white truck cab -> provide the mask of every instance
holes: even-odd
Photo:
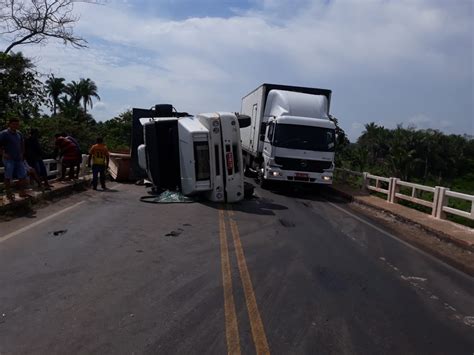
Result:
[[[257,171],[261,184],[270,181],[302,182],[317,184],[331,184],[334,165],[335,137],[335,125],[329,118],[330,91],[323,89],[302,88],[265,84],[242,99],[242,113],[251,116],[251,124],[249,128],[242,129],[242,143],[246,169]]]
[[[201,194],[211,201],[218,202],[236,202],[244,199],[244,187],[241,144],[240,135],[240,123],[250,120],[237,114],[224,112],[201,114],[196,116],[184,115],[177,117],[150,117],[154,114],[137,108],[138,115],[147,116],[138,119],[143,129],[143,143],[137,146],[137,160],[139,168],[144,170],[156,190],[165,189],[180,189],[184,195],[190,195]]]

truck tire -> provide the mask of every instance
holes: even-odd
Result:
[[[249,165],[245,165],[244,168],[244,176],[249,177],[255,177],[255,175],[254,171],[251,170]]]
[[[259,169],[257,175],[257,182],[263,190],[264,189],[269,189],[271,184],[271,182],[264,178],[264,175],[261,169]]]

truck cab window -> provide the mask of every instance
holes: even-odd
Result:
[[[201,181],[210,180],[210,165],[209,146],[207,142],[194,142],[194,148],[195,168],[196,180]]]
[[[268,140],[271,142],[273,138],[273,135],[275,127],[275,123],[274,122],[270,122],[268,126],[267,135]]]

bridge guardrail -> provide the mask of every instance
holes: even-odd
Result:
[[[44,162],[48,178],[49,177],[54,177],[58,176],[62,168],[60,160],[50,159],[44,159],[43,162]],[[83,154],[80,168],[79,177],[83,177],[90,172],[87,166],[88,160],[88,155]],[[0,176],[1,174],[0,183],[0,187],[3,187],[3,181],[4,167],[0,167]]]
[[[362,177],[362,181],[360,188],[368,192],[373,191],[386,195],[387,202],[392,203],[398,203],[400,199],[430,208],[432,217],[439,219],[446,219],[446,214],[450,214],[474,220],[474,195],[471,195],[452,191],[448,188],[440,186],[434,187],[403,181],[398,178],[377,176],[366,172],[358,172],[345,169],[335,168],[336,178],[341,177],[342,182],[347,182],[347,176]],[[448,206],[449,198],[460,199],[471,203],[470,212]],[[424,192],[429,193],[429,199],[423,199],[418,196]],[[409,189],[409,194],[402,193],[400,188]]]

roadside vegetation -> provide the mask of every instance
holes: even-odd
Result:
[[[474,137],[466,135],[448,135],[434,129],[417,129],[400,125],[393,129],[389,129],[371,122],[365,125],[365,130],[355,143],[351,143],[346,139],[339,141],[336,166],[359,172],[370,172],[371,174],[388,177],[397,177],[405,181],[430,186],[443,186],[462,193],[474,194]],[[467,201],[449,200],[449,205],[470,212],[471,205]],[[460,217],[451,216],[452,220],[474,227],[473,222]],[[402,200],[402,203],[421,210],[425,208]],[[426,199],[432,199],[431,193],[421,193],[418,197]]]
[[[9,118],[13,116],[19,117],[22,121],[22,132],[27,132],[29,128],[38,128],[47,158],[53,158],[54,142],[54,134],[64,132],[77,138],[84,153],[94,143],[97,136],[103,136],[110,149],[123,151],[130,148],[132,112],[127,111],[104,122],[97,122],[91,114],[90,110],[96,100],[100,100],[97,86],[91,78],[82,78],[68,82],[63,78],[52,75],[46,76],[38,72],[30,59],[25,57],[20,53],[5,54],[0,52],[0,102],[1,130],[5,127]]]

